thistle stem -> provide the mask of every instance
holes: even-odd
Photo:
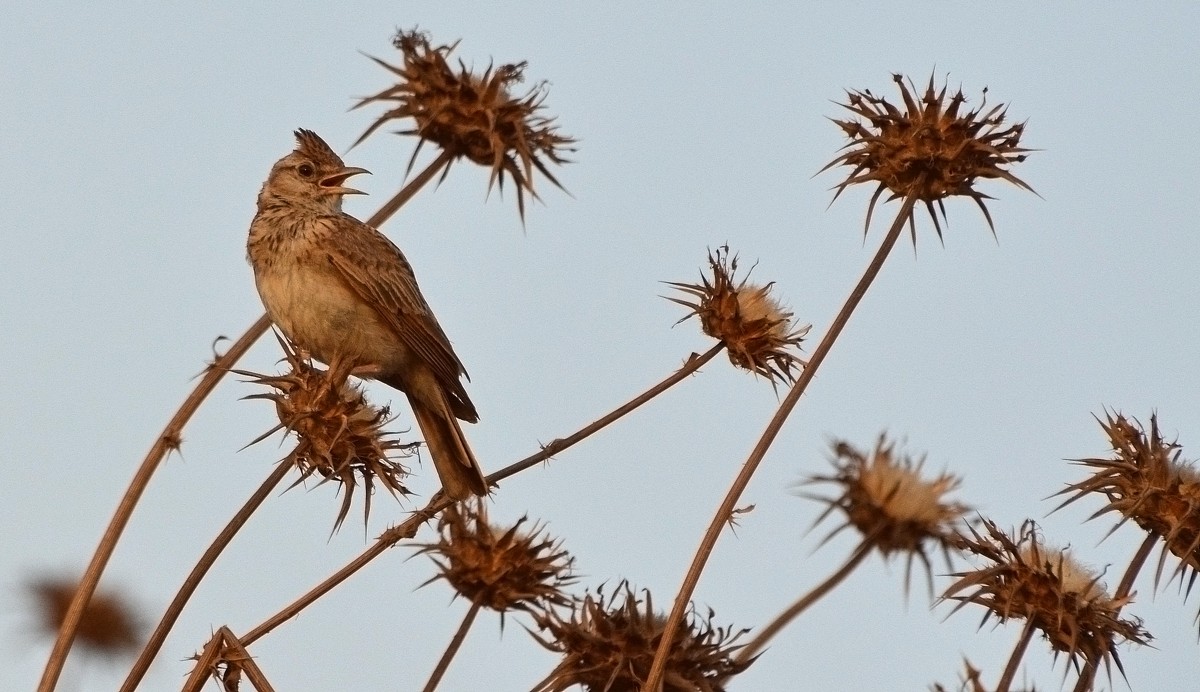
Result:
[[[737,653],[736,662],[740,664],[745,663],[766,646],[772,639],[798,616],[844,581],[869,554],[875,545],[875,539],[867,536],[838,570],[803,596],[777,616]]]
[[[265,333],[271,322],[264,314],[225,353],[215,360],[160,434],[140,465],[124,494],[83,575],[73,599],[64,617],[38,687],[39,692],[52,692],[55,688],[85,610],[96,589],[101,576],[141,496],[160,463],[170,450],[178,448],[182,430],[203,401],[226,373],[260,336]]]
[[[261,504],[292,468],[291,464],[281,462],[250,497],[213,541],[189,574],[171,602],[134,664],[121,688],[121,692],[133,692],[141,682],[186,604],[218,557]]]
[[[667,657],[701,574],[722,531],[742,494],[780,430],[869,287],[878,274],[900,235],[906,221],[910,219],[917,199],[912,195],[905,197],[896,218],[876,254],[819,344],[815,349],[810,360],[776,412],[736,477],[708,527],[682,584],[675,598],[672,610],[665,623],[660,643],[643,689],[656,691],[662,683]]]
[[[438,494],[424,507],[400,524],[387,530],[376,539],[375,543],[356,558],[318,585],[246,634],[241,640],[244,644],[249,645],[300,612],[390,548],[402,541],[413,537],[421,525],[433,518],[453,503],[444,496]],[[630,412],[696,371],[724,348],[719,344],[700,355],[693,354],[681,368],[640,395],[571,435],[553,441],[534,454],[487,476],[486,480],[489,486],[514,475],[570,447]]]
[[[1020,638],[1016,644],[1001,678],[996,687],[996,692],[1008,692],[1024,654],[1032,638],[1034,630],[1034,623],[1033,619],[1027,619]]]
[[[422,692],[433,692],[437,687],[454,657],[460,648],[481,607],[479,603],[473,602],[465,615],[463,620],[424,687]]]
[[[1139,547],[1122,578],[1114,595],[1115,599],[1119,601],[1129,595],[1137,576],[1154,546],[1160,537],[1157,532],[1150,532]]]
[[[133,477],[81,579],[75,595],[64,616],[38,687],[38,692],[51,692],[55,689],[84,612],[96,589],[102,574],[141,496],[161,461],[171,449],[177,448],[183,429],[191,417],[219,382],[244,354],[267,330],[271,323],[267,315],[263,315],[221,356],[207,370],[201,380],[185,400],[151,448]],[[412,180],[368,220],[368,224],[377,227],[387,220],[442,169],[448,166],[452,157],[444,152]]]

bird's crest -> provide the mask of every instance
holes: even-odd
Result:
[[[343,166],[341,158],[330,148],[326,142],[313,131],[305,129],[299,129],[294,132],[298,145],[296,151],[304,155],[314,162],[329,163],[339,168]]]

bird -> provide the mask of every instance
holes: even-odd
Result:
[[[488,485],[458,421],[475,422],[480,418],[461,381],[467,372],[418,287],[412,267],[400,249],[375,228],[342,211],[343,195],[366,194],[344,185],[350,177],[370,171],[347,165],[313,130],[295,130],[297,147],[274,164],[257,198],[257,210],[248,232],[247,253],[259,295],[271,321],[291,342],[322,363],[351,363],[354,374],[377,380],[405,394],[446,494],[455,501],[488,494]]]

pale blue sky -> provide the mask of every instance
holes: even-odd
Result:
[[[559,176],[572,197],[544,184],[522,230],[511,196],[485,198],[486,172],[459,164],[439,190],[427,190],[382,229],[402,246],[473,379],[469,387],[483,420],[466,431],[486,470],[498,469],[611,409],[710,344],[663,294],[662,280],[695,280],[708,248],[726,242],[820,335],[874,250],[891,206],[864,245],[860,229],[868,191],[852,191],[826,209],[839,172],[812,177],[843,143],[832,117],[845,88],[894,95],[890,73],[946,76],[974,99],[982,87],[1028,124],[1025,143],[1040,150],[1015,171],[1043,196],[989,183],[998,244],[972,203],[952,200],[944,248],[923,220],[916,258],[908,245],[896,251],[756,476],[742,503],[757,505],[720,544],[695,598],[725,624],[756,628],[839,565],[854,545],[849,535],[815,550],[822,533],[804,534],[820,507],[789,492],[797,478],[826,470],[826,442],[836,435],[866,447],[885,428],[965,481],[958,497],[1009,527],[1030,515],[1115,583],[1141,535],[1127,527],[1097,546],[1110,522],[1080,523],[1100,505],[1091,499],[1047,518],[1050,495],[1082,474],[1061,459],[1104,454],[1107,446],[1092,416],[1109,405],[1146,420],[1154,409],[1189,458],[1200,441],[1196,268],[1200,263],[1192,124],[1200,109],[1199,6],[1172,2],[1122,10],[1103,3],[948,4],[698,3],[683,11],[632,3],[92,3],[44,2],[8,4],[0,54],[0,227],[7,250],[0,258],[0,357],[7,366],[0,397],[0,490],[9,528],[0,557],[0,629],[5,641],[0,688],[31,689],[48,647],[30,642],[18,585],[31,573],[82,568],[142,454],[187,391],[218,335],[238,336],[261,312],[243,250],[256,193],[272,163],[291,149],[293,128],[312,128],[343,152],[378,111],[346,112],[354,98],[382,89],[389,76],[358,51],[391,59],[394,28],[420,25],[470,63],[529,61],[528,79],[549,81],[548,109],[580,148]],[[499,487],[493,503],[495,519],[538,518],[576,555],[582,587],[626,577],[668,605],[710,515],[777,403],[771,388],[720,359],[624,423]],[[902,567],[874,559],[784,634],[733,690],[916,690],[956,680],[964,655],[995,681],[1020,627],[975,630],[981,611],[930,608],[924,592],[902,599]],[[466,609],[441,584],[414,591],[433,567],[401,546],[252,649],[278,690],[418,689]],[[205,545],[284,452],[272,442],[237,451],[272,423],[269,405],[238,400],[255,390],[231,379],[210,399],[148,491],[108,574],[156,617]],[[144,688],[175,689],[214,626],[246,631],[360,552],[368,542],[355,518],[329,539],[338,501],[329,486],[274,497],[222,558],[185,613]],[[1194,617],[1200,601],[1141,582],[1134,612],[1145,618],[1156,648],[1120,650],[1134,690],[1182,689],[1200,677]],[[501,641],[494,617],[481,616],[442,690],[526,690],[557,663],[511,621]],[[382,133],[345,157],[375,172],[346,209],[365,218],[397,189],[412,142]],[[112,690],[125,671],[73,666],[62,690]],[[1039,689],[1057,689],[1063,670],[1035,643],[1026,668]],[[367,535],[373,536],[413,507],[380,496]],[[241,365],[271,370],[278,347],[267,339]],[[435,488],[427,465],[411,481],[424,497]]]

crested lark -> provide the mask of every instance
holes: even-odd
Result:
[[[258,210],[250,228],[247,248],[258,291],[269,316],[290,340],[321,361],[348,360],[360,371],[403,392],[408,399],[446,493],[454,499],[487,494],[487,483],[457,421],[477,422],[478,415],[459,378],[466,372],[418,288],[414,274],[402,252],[380,232],[341,211],[342,195],[363,193],[343,185],[349,177],[368,171],[347,166],[316,133],[303,129],[296,132],[298,147],[276,163],[258,196]]]

